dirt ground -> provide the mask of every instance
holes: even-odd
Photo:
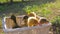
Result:
[[[3,29],[0,29],[0,34],[4,34]]]

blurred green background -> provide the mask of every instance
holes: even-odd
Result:
[[[27,13],[34,12],[38,15],[44,17],[46,17],[52,24],[56,23],[56,22],[60,23],[60,0],[0,0],[0,30],[1,32],[0,33],[3,34],[4,34],[2,28],[2,18],[5,16],[10,16],[12,13],[16,15],[22,15]],[[59,21],[57,21],[57,20],[58,20]]]

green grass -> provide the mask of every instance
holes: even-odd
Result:
[[[10,2],[10,0],[0,0],[0,3],[5,3]],[[21,2],[23,0],[13,0],[13,2]],[[27,0],[27,1],[28,1],[29,0]]]
[[[2,28],[2,19],[0,17],[0,28]]]
[[[38,5],[40,6],[37,5],[27,6],[23,8],[27,13],[34,12],[38,13],[38,15],[42,16],[46,16],[45,17],[53,13],[50,11],[53,11],[49,9],[55,6],[51,3],[45,3],[47,4]]]

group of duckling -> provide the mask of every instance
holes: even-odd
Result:
[[[23,18],[23,22],[24,21],[26,26],[31,27],[36,26],[40,26],[40,25],[49,23],[49,21],[45,18],[40,18],[40,16],[37,16],[36,13],[33,12],[29,13],[29,14],[24,16]]]
[[[27,15],[25,15],[23,16],[24,26],[31,27],[36,26],[40,26],[40,25],[49,23],[49,21],[48,20],[44,18],[40,18],[40,16],[37,16],[36,13],[32,12]],[[13,28],[15,28],[19,27],[16,22],[16,16],[15,18],[13,14],[11,17],[12,21],[13,19],[16,25],[17,26]]]

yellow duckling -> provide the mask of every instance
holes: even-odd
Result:
[[[36,13],[34,12],[32,12],[27,15],[30,17],[36,17]]]
[[[40,19],[39,16],[37,16],[35,12],[32,12],[27,15],[30,17],[35,17],[39,20]]]
[[[27,25],[28,23],[28,27],[32,27],[37,25],[38,23],[38,21],[36,17],[29,17],[28,20]]]

